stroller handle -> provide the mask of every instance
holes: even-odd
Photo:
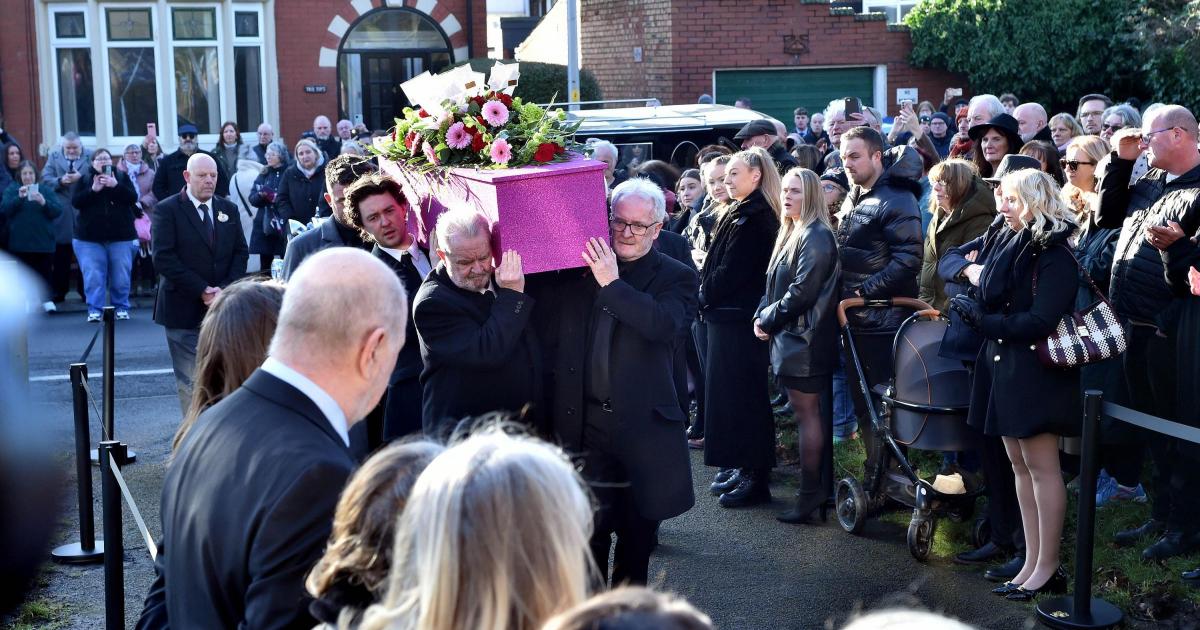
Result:
[[[837,311],[838,320],[841,327],[848,326],[847,311],[858,308],[888,308],[896,306],[909,308],[923,315],[930,314],[935,317],[940,313],[928,304],[915,298],[901,297],[878,299],[868,299],[860,297],[856,297],[843,300],[838,304]]]

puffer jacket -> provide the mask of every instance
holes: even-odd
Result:
[[[1173,221],[1178,222],[1186,234],[1195,234],[1200,223],[1200,167],[1196,167],[1168,183],[1166,171],[1153,168],[1130,186],[1129,181],[1135,162],[1121,159],[1113,152],[1099,182],[1100,199],[1097,225],[1102,228],[1122,228],[1114,254],[1109,297],[1119,315],[1143,323],[1164,327],[1163,317],[1169,310],[1172,294],[1164,276],[1163,260],[1160,253],[1144,239],[1147,227]]]
[[[839,217],[838,239],[842,276],[842,299],[860,296],[869,299],[917,296],[922,257],[921,219],[917,199],[921,192],[919,181],[923,170],[923,161],[916,150],[906,145],[886,150],[882,159],[884,172],[870,191],[854,185],[843,204]],[[859,309],[851,314],[851,323],[856,327],[874,329],[898,327],[908,313],[905,308],[889,309]]]
[[[924,253],[920,276],[920,299],[941,311],[945,312],[950,296],[946,293],[945,282],[938,274],[938,262],[948,251],[982,235],[996,216],[995,200],[991,189],[977,176],[959,208],[946,212],[940,209],[929,225],[927,237],[924,242]]]

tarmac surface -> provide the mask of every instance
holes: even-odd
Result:
[[[739,511],[721,509],[706,489],[714,471],[703,466],[699,452],[692,453],[697,504],[690,512],[662,524],[659,547],[651,563],[651,580],[654,586],[683,595],[723,629],[812,629],[840,627],[852,613],[896,604],[925,606],[981,628],[1012,629],[1034,627],[1032,606],[1002,600],[988,593],[991,585],[974,570],[938,560],[922,565],[909,556],[902,526],[877,520],[869,521],[862,536],[847,535],[835,522],[799,527],[776,523],[775,513],[784,509],[795,479],[787,469],[776,472],[773,504]],[[124,476],[153,537],[160,536],[159,495],[170,442],[181,416],[163,330],[152,322],[149,308],[135,308],[132,321],[117,322],[115,352],[115,402],[116,436],[138,453],[138,461],[124,468]],[[82,311],[35,317],[29,339],[30,371],[34,418],[46,431],[69,474],[54,544],[78,542],[76,491],[71,456],[74,441],[68,365],[78,360],[99,325],[85,323]],[[57,628],[103,628],[103,565],[63,565],[47,562],[41,583],[29,597],[51,604]],[[148,550],[127,507],[125,511],[125,615],[128,628],[134,625],[153,572]],[[91,443],[99,440],[102,344],[99,339],[89,358],[90,388],[95,400],[91,421]],[[100,531],[99,471],[93,467],[97,538]]]

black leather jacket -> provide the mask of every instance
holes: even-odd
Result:
[[[887,150],[882,157],[884,171],[871,190],[864,190],[855,184],[844,202],[839,218],[837,238],[840,251],[843,299],[861,296],[867,298],[916,297],[918,293],[918,277],[922,261],[921,219],[917,199],[921,191],[918,181],[922,174],[923,162],[916,150],[906,145]],[[907,309],[860,309],[851,314],[852,325],[862,328],[895,328],[909,315]]]
[[[1161,253],[1146,241],[1146,227],[1153,225],[1163,225],[1167,221],[1177,221],[1188,235],[1195,234],[1200,223],[1200,166],[1167,183],[1166,171],[1153,169],[1132,184],[1128,184],[1135,162],[1118,158],[1114,152],[1099,182],[1100,204],[1096,223],[1102,228],[1122,228],[1113,258],[1109,297],[1119,315],[1144,323],[1153,323],[1163,327],[1163,317],[1174,297],[1166,281]]]
[[[767,272],[766,291],[757,314],[760,328],[771,335],[770,346],[771,365],[775,374],[798,377],[818,376],[832,373],[837,361],[837,331],[836,310],[839,293],[840,266],[838,261],[836,240],[832,231],[823,224],[814,223],[805,227],[792,248],[776,256]]]

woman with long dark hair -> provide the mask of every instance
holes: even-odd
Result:
[[[770,344],[770,363],[780,387],[785,391],[800,434],[800,487],[793,509],[777,517],[780,521],[795,524],[808,522],[813,511],[824,503],[832,477],[825,472],[832,459],[831,428],[820,411],[820,399],[831,391],[831,375],[837,364],[837,339],[836,306],[838,301],[840,269],[836,239],[826,207],[819,177],[812,170],[794,167],[782,179],[780,228],[770,260],[765,294],[753,325],[754,335]]]
[[[238,160],[243,159],[254,160],[251,148],[243,142],[241,135],[236,123],[231,121],[225,121],[221,127],[219,140],[212,150],[213,157],[231,178],[238,170]]]
[[[706,323],[708,349],[705,376],[705,464],[720,469],[710,489],[724,508],[741,507],[770,501],[768,475],[775,462],[775,440],[774,421],[764,371],[769,361],[767,344],[753,335],[752,324],[762,296],[762,283],[779,228],[780,180],[775,164],[763,148],[754,148],[734,154],[726,165],[725,184],[732,201],[722,210],[713,229],[712,241],[701,273],[700,316]]]

